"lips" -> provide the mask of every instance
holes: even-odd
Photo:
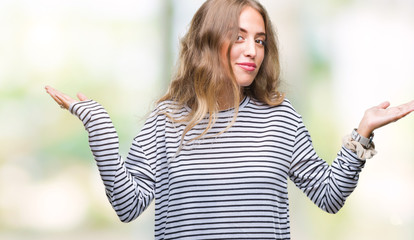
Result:
[[[243,69],[247,71],[254,71],[256,68],[257,67],[255,63],[244,62],[242,63],[237,63],[237,65],[241,67]]]

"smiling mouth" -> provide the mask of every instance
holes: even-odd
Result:
[[[255,70],[257,66],[256,65],[255,63],[237,63],[237,65],[241,67],[243,69],[250,72]]]

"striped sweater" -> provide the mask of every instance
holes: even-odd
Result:
[[[287,182],[290,178],[318,207],[330,213],[337,212],[357,185],[358,176],[366,161],[361,160],[351,151],[342,147],[331,166],[316,155],[308,132],[303,123],[301,117],[286,99],[280,106],[271,107],[247,97],[240,104],[236,122],[224,133],[216,135],[227,127],[234,113],[232,109],[218,113],[218,120],[204,138],[184,145],[181,151],[178,151],[185,124],[172,122],[163,112],[178,118],[188,115],[190,108],[177,106],[172,102],[164,102],[158,105],[149,117],[138,136],[134,140],[125,161],[119,153],[119,145],[117,133],[108,114],[102,106],[92,100],[75,103],[70,107],[70,111],[81,119],[89,135],[89,143],[105,186],[107,197],[122,222],[128,222],[138,217],[155,197],[155,239],[221,239],[290,239],[289,209],[287,187]],[[184,142],[200,134],[206,127],[208,121],[203,121],[186,134]]]

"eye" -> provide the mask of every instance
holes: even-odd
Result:
[[[257,39],[256,42],[257,43],[263,46],[266,44],[265,40]]]
[[[236,41],[239,41],[237,42],[242,41],[245,39],[241,36],[238,36]]]

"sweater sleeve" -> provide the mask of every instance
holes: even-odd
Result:
[[[125,163],[119,153],[119,141],[117,133],[109,116],[105,109],[98,103],[92,100],[73,103],[68,110],[78,117],[83,123],[88,133],[89,141],[89,145],[97,164],[102,179],[104,184],[107,197],[121,221],[126,222],[131,221],[140,215],[152,201],[154,197],[155,178],[151,167],[139,143],[134,139]]]
[[[293,154],[289,175],[291,180],[320,208],[329,213],[337,213],[344,204],[346,199],[353,191],[357,185],[359,174],[364,166],[365,160],[359,159],[355,153],[343,146],[331,166],[317,155],[312,145],[312,142],[308,131],[301,120],[296,131]]]

